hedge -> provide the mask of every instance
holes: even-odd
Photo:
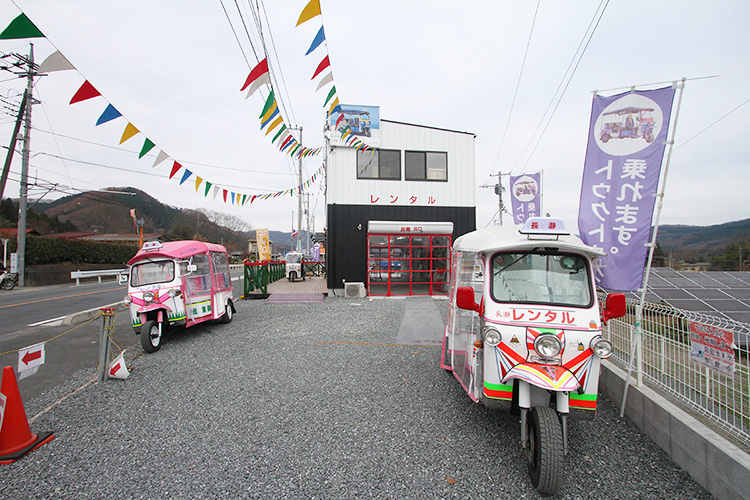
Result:
[[[26,240],[25,265],[54,264],[69,262],[75,264],[89,263],[116,264],[124,264],[138,252],[138,246],[133,244],[125,244],[62,239],[27,235]],[[8,245],[8,250],[17,248],[16,238],[12,238]]]

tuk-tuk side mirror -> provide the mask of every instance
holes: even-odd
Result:
[[[128,281],[128,272],[121,272],[118,276],[118,284],[126,284]]]
[[[469,286],[463,286],[457,288],[456,293],[456,303],[457,307],[465,310],[469,310],[473,311],[480,312],[480,305],[476,303],[474,289]]]
[[[604,324],[610,319],[622,317],[626,314],[626,299],[624,293],[612,293],[607,296],[605,308],[602,315],[602,320]]]

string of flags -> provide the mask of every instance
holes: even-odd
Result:
[[[340,139],[345,145],[358,151],[377,150],[352,134],[351,129],[347,126],[339,130],[339,126],[344,117],[344,113],[339,100],[337,88],[335,84],[328,51],[320,4],[320,0],[310,0],[299,16],[296,27],[319,16],[321,25],[305,55],[309,55],[321,46],[325,47],[325,54],[316,68],[311,80],[320,77],[315,93],[319,91],[331,83],[331,85],[323,105],[327,109],[327,116],[331,117],[336,111],[340,113],[333,130],[338,131],[341,135]]]
[[[224,202],[240,206],[259,200],[265,200],[297,192],[301,193],[318,179],[326,167],[323,165],[303,183],[290,189],[253,195],[245,193],[235,192],[207,180],[185,167],[145,136],[138,158],[142,158],[154,148],[158,149],[152,168],[171,158],[172,164],[169,179],[179,179],[180,187],[194,176],[194,185],[196,194],[203,188],[202,193],[206,198],[211,193],[215,201],[220,194]],[[22,11],[0,34],[0,39],[47,38]],[[74,70],[83,76],[58,49],[45,59],[39,67],[39,73],[49,73],[57,71]],[[278,109],[272,92],[261,115],[263,129],[273,119],[266,135],[279,125]],[[86,79],[70,101],[70,105],[97,97],[106,98]],[[290,148],[289,154],[306,157],[319,153],[322,148],[312,150],[291,142],[292,138],[285,138],[281,149]],[[124,116],[107,99],[107,105],[95,123],[98,126]],[[128,120],[118,144],[123,143],[142,132]],[[256,90],[266,80],[270,81],[270,77],[265,78],[261,67],[256,77],[245,86],[253,84]],[[265,75],[268,76],[267,65]],[[278,139],[278,133],[274,140]]]

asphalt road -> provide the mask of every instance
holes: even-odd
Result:
[[[0,290],[0,367],[12,366],[17,373],[18,359],[18,350],[45,341],[45,363],[39,367],[37,373],[17,382],[23,401],[34,399],[60,385],[73,374],[83,369],[97,367],[99,352],[99,340],[103,327],[103,318],[97,317],[91,321],[65,325],[61,324],[63,318],[71,314],[107,306],[121,301],[127,292],[127,287],[114,281],[95,282],[78,285],[59,285],[40,287],[16,288],[10,291]],[[141,352],[140,339],[133,331],[127,311],[121,310],[115,316],[114,340],[117,346],[112,349],[117,354],[121,348],[132,354]],[[234,298],[236,303],[243,292],[242,271],[233,271]]]

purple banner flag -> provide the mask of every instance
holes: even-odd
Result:
[[[593,100],[588,142],[583,175],[578,222],[579,231],[583,242],[607,252],[596,272],[596,283],[605,289],[620,291],[636,291],[641,287],[646,259],[653,214],[675,89],[670,87],[647,91],[635,91],[608,97],[595,96]]]
[[[525,174],[518,176],[510,176],[511,206],[515,225],[522,225],[528,217],[542,216],[540,202],[540,173],[533,174]]]

